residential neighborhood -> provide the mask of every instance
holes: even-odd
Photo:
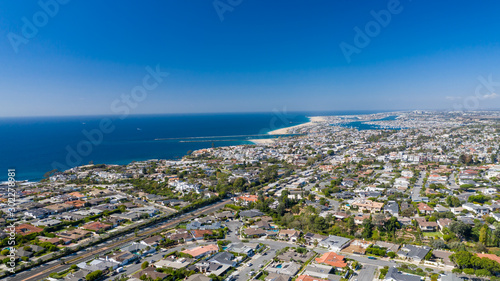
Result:
[[[0,211],[10,217],[0,222],[5,229],[13,223],[16,240],[15,246],[9,246],[9,232],[3,231],[0,271],[13,280],[218,280],[281,280],[285,281],[298,280],[458,280],[462,278],[485,278],[495,281],[500,273],[500,180],[498,114],[489,112],[449,113],[414,111],[355,116],[360,121],[380,128],[364,130],[348,127],[350,116],[326,116],[302,126],[289,128],[288,135],[260,143],[195,150],[179,160],[149,160],[122,165],[90,164],[63,171],[50,171],[41,182],[20,181],[16,183],[16,209],[9,207],[7,183],[0,186]],[[7,271],[10,251],[16,251],[16,275]]]

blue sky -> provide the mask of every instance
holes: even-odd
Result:
[[[500,108],[495,90],[500,82],[500,22],[498,18],[500,3],[491,0],[474,2],[466,1],[381,1],[321,0],[311,1],[217,0],[218,7],[227,7],[228,11],[218,13],[212,0],[168,1],[78,1],[60,0],[57,11],[29,37],[23,35],[24,18],[31,22],[43,20],[42,7],[36,2],[0,1],[0,116],[79,115],[114,114],[111,105],[124,94],[129,95],[148,73],[145,67],[157,67],[170,74],[129,111],[134,114],[208,112],[252,112],[286,108],[291,111],[378,109],[450,109],[475,94],[475,90],[481,83],[478,77],[499,81],[492,91],[483,89],[478,99],[478,108]],[[372,12],[388,11],[392,4],[398,10],[385,25],[373,31],[370,42],[351,55],[348,62],[339,45],[343,42],[355,47],[355,26],[363,30],[374,20]],[[14,48],[11,40],[13,35],[25,39]],[[57,0],[41,0],[47,4]]]

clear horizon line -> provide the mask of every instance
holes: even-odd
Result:
[[[405,112],[418,110],[433,111],[453,111],[455,110],[443,109],[343,109],[333,109],[331,110],[298,110],[286,111],[289,113],[306,113],[313,114],[311,113],[344,112],[356,111],[363,112],[363,111],[370,112]],[[141,113],[129,114],[126,116],[144,116],[167,115],[206,115],[229,114],[249,114],[256,113],[254,114],[265,113],[276,113],[272,111],[241,111],[237,112],[233,111],[222,111],[220,112],[194,112],[172,113]],[[20,115],[0,116],[0,118],[44,118],[67,117],[119,117],[122,115],[114,114],[82,114],[68,115],[62,114],[60,115]],[[500,108],[496,109],[479,109],[470,111],[468,112],[487,111],[496,111],[500,110]]]

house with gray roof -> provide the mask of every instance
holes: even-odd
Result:
[[[195,274],[190,276],[185,280],[188,281],[212,281],[212,279],[211,278],[206,276],[202,274]]]
[[[144,244],[140,243],[133,242],[133,243],[126,246],[120,249],[124,252],[127,251],[137,255],[141,255],[140,254],[142,250],[142,255],[145,255],[149,253],[155,252],[155,248],[153,247],[148,246]],[[149,248],[149,250],[146,249]]]
[[[399,213],[399,206],[397,202],[393,201],[388,201],[386,205],[385,203],[384,210],[384,212],[387,213],[391,214],[393,216],[397,217]]]
[[[260,245],[255,243],[245,243],[247,244],[239,243],[232,243],[228,245],[226,251],[230,252],[234,252],[240,254],[245,254],[252,257],[256,250],[260,248]]]
[[[87,269],[81,269],[76,272],[72,273],[70,273],[65,276],[64,280],[67,281],[86,281],[86,275],[87,275],[92,272],[93,271],[91,271]]]
[[[245,217],[252,218],[254,217],[263,216],[264,214],[258,210],[254,209],[250,210],[241,211],[240,214],[239,212],[240,217]]]
[[[38,227],[42,227],[49,226],[47,227],[58,225],[62,222],[60,220],[47,218],[46,219],[42,219],[37,221],[31,224]]]
[[[380,241],[376,241],[375,244],[377,246],[381,247],[386,248],[388,252],[397,252],[398,248],[399,250],[399,246],[400,245],[387,242]]]
[[[302,274],[303,275],[307,275],[313,277],[330,280],[334,280],[334,279],[336,275],[330,273],[334,272],[333,271],[333,267],[331,266],[320,264],[311,264],[307,266]],[[338,276],[339,281],[341,277],[342,276]]]
[[[82,262],[76,265],[80,268],[89,270],[94,271],[99,270],[104,271],[108,269],[112,269],[113,270],[120,266],[120,263],[114,261],[102,259],[96,259],[88,263]]]
[[[276,263],[271,266],[267,267],[267,271],[271,273],[282,274],[292,276],[296,275],[296,274],[299,270],[301,266],[297,263],[293,262],[287,262],[283,263]]]
[[[396,267],[390,267],[386,275],[384,280],[391,281],[420,281],[422,277],[415,275],[404,274],[398,271]]]
[[[486,215],[490,213],[490,210],[487,208],[483,206],[476,204],[470,203],[466,203],[462,205],[463,208],[467,210],[476,214],[476,216],[481,216]]]
[[[352,239],[336,236],[330,235],[325,239],[319,242],[319,246],[333,251],[337,251],[337,252],[348,246],[351,240]]]
[[[237,263],[234,259],[235,259],[234,255],[228,252],[220,252],[216,254],[208,261],[211,262],[226,265],[228,265],[232,267],[234,267],[238,264]]]
[[[402,258],[409,259],[417,261],[422,261],[429,252],[431,248],[427,246],[418,246],[405,244],[400,250],[397,254]]]
[[[268,273],[270,274],[263,279],[266,281],[288,281],[292,278],[288,275],[279,274],[273,273]]]

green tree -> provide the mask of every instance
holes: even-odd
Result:
[[[371,238],[373,233],[372,234],[373,225],[371,221],[371,219],[365,219],[363,222],[362,227],[363,225],[362,236],[364,239],[368,239]]]
[[[347,227],[350,235],[353,235],[354,234],[356,230],[356,226],[355,221],[353,216],[350,216],[347,220]]]
[[[479,195],[473,195],[469,197],[467,201],[470,202],[481,203],[481,204],[486,202],[491,199],[491,198],[482,194],[477,194]]]
[[[472,163],[473,161],[472,155],[467,154],[463,154],[459,156],[459,160],[461,163],[468,164]]]
[[[430,260],[431,259],[433,255],[432,250],[431,250],[426,254],[425,259],[426,260]]]
[[[149,265],[149,263],[150,262],[146,261],[142,263],[141,266],[142,269],[146,269]]]
[[[462,271],[466,274],[469,275],[473,275],[475,271],[474,270],[473,268],[466,268]]]
[[[466,239],[470,237],[471,235],[471,226],[461,221],[455,221],[451,223],[450,224],[448,227],[451,232],[456,234],[457,235],[461,238]]]
[[[473,256],[473,254],[467,251],[459,251],[451,255],[450,256],[450,260],[452,260],[458,267],[462,269],[466,268],[471,267],[471,260]]]
[[[485,224],[481,227],[479,237],[479,242],[485,245],[487,245],[489,234],[489,230],[487,225]]]
[[[235,179],[233,183],[233,187],[237,188],[241,190],[241,188],[245,185],[246,181],[244,178],[240,177],[236,179]]]
[[[94,271],[86,275],[86,277],[85,277],[87,281],[91,281],[98,280],[102,275],[102,271],[100,270],[96,270],[98,271]]]
[[[414,215],[415,211],[415,208],[411,206],[411,207],[405,209],[401,211],[402,216],[406,217],[410,217]]]
[[[446,198],[446,203],[451,207],[457,207],[461,206],[461,202],[460,201],[456,196],[451,196],[451,195]]]
[[[321,197],[319,201],[320,204],[323,205],[328,205],[328,201],[323,197]]]
[[[446,247],[447,247],[445,242],[444,241],[440,239],[435,239],[437,240],[432,240],[430,243],[433,248],[436,249],[446,249]]]
[[[481,277],[485,277],[492,276],[491,272],[486,269],[479,269],[475,271],[475,275]]]
[[[396,217],[392,217],[387,221],[385,222],[384,227],[385,228],[387,232],[391,233],[394,235],[396,230],[401,227]]]
[[[264,168],[264,169],[259,175],[260,181],[263,182],[269,182],[269,181],[277,179],[278,175],[278,166],[276,165],[271,165]]]

